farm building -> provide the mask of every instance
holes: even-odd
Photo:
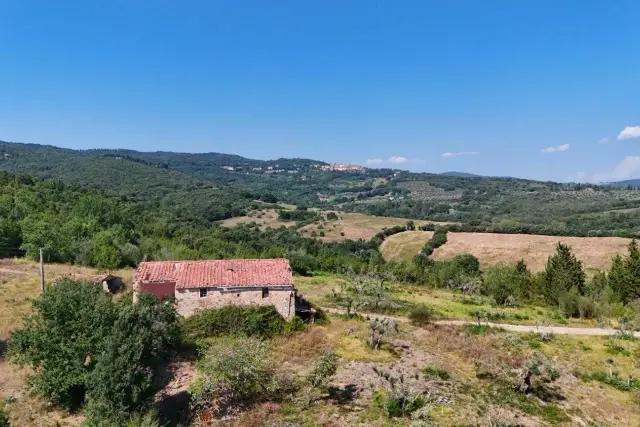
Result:
[[[78,280],[92,282],[98,284],[100,284],[105,292],[116,293],[122,289],[123,285],[123,281],[121,277],[112,275],[108,273],[104,274],[97,275],[75,274],[70,274],[63,276],[74,280]]]
[[[238,259],[230,260],[180,261],[141,262],[136,272],[133,287],[135,297],[146,291],[161,298],[169,296],[175,296],[178,312],[186,317],[202,309],[221,307],[227,305],[273,305],[285,319],[290,320],[295,314],[296,293],[290,265],[287,259]]]

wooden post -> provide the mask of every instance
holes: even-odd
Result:
[[[45,287],[44,270],[43,253],[43,249],[41,248],[39,249],[40,263],[40,278],[41,292],[44,293]]]

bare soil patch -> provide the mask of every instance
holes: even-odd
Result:
[[[532,270],[537,271],[544,270],[548,257],[554,253],[556,245],[560,242],[570,245],[578,258],[583,261],[586,268],[609,268],[613,255],[625,253],[630,240],[625,238],[613,237],[575,237],[488,233],[458,233],[450,232],[447,236],[447,243],[436,250],[433,255],[434,259],[441,260],[450,259],[462,253],[471,253],[479,259],[482,265],[487,266],[503,263],[515,263],[522,258]]]

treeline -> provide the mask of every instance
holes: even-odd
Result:
[[[337,271],[342,265],[361,270],[383,261],[374,242],[348,241],[330,243],[301,237],[294,229],[281,228],[262,231],[255,225],[243,225],[232,228],[223,227],[216,224],[217,215],[211,215],[207,207],[212,201],[203,197],[195,200],[187,207],[179,196],[173,195],[170,204],[135,201],[128,198],[47,180],[41,180],[26,176],[17,176],[0,172],[0,255],[15,255],[17,250],[23,250],[29,258],[37,258],[39,248],[43,248],[46,261],[52,262],[67,262],[109,269],[130,265],[134,266],[142,260],[250,258],[290,257],[294,269],[303,274],[315,270]]]

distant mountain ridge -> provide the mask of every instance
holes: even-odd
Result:
[[[454,177],[475,178],[479,178],[483,176],[469,173],[454,171],[447,171],[449,172],[443,172],[438,175]]]
[[[333,170],[327,163],[310,159],[255,160],[223,153],[183,153],[101,149],[75,150],[49,146],[0,142],[0,170],[18,174],[29,174],[87,187],[97,187],[151,207],[160,205],[175,209],[178,218],[209,222],[260,211],[261,202],[291,204],[301,207],[456,223],[461,231],[492,232],[557,235],[640,235],[640,190],[633,189],[635,182],[631,181],[608,185],[545,182],[505,177],[480,176],[463,172],[419,173],[395,169]]]
[[[620,188],[629,187],[627,186],[636,187],[640,187],[640,178],[635,178],[637,179],[630,179],[626,180],[607,183],[607,185]]]

